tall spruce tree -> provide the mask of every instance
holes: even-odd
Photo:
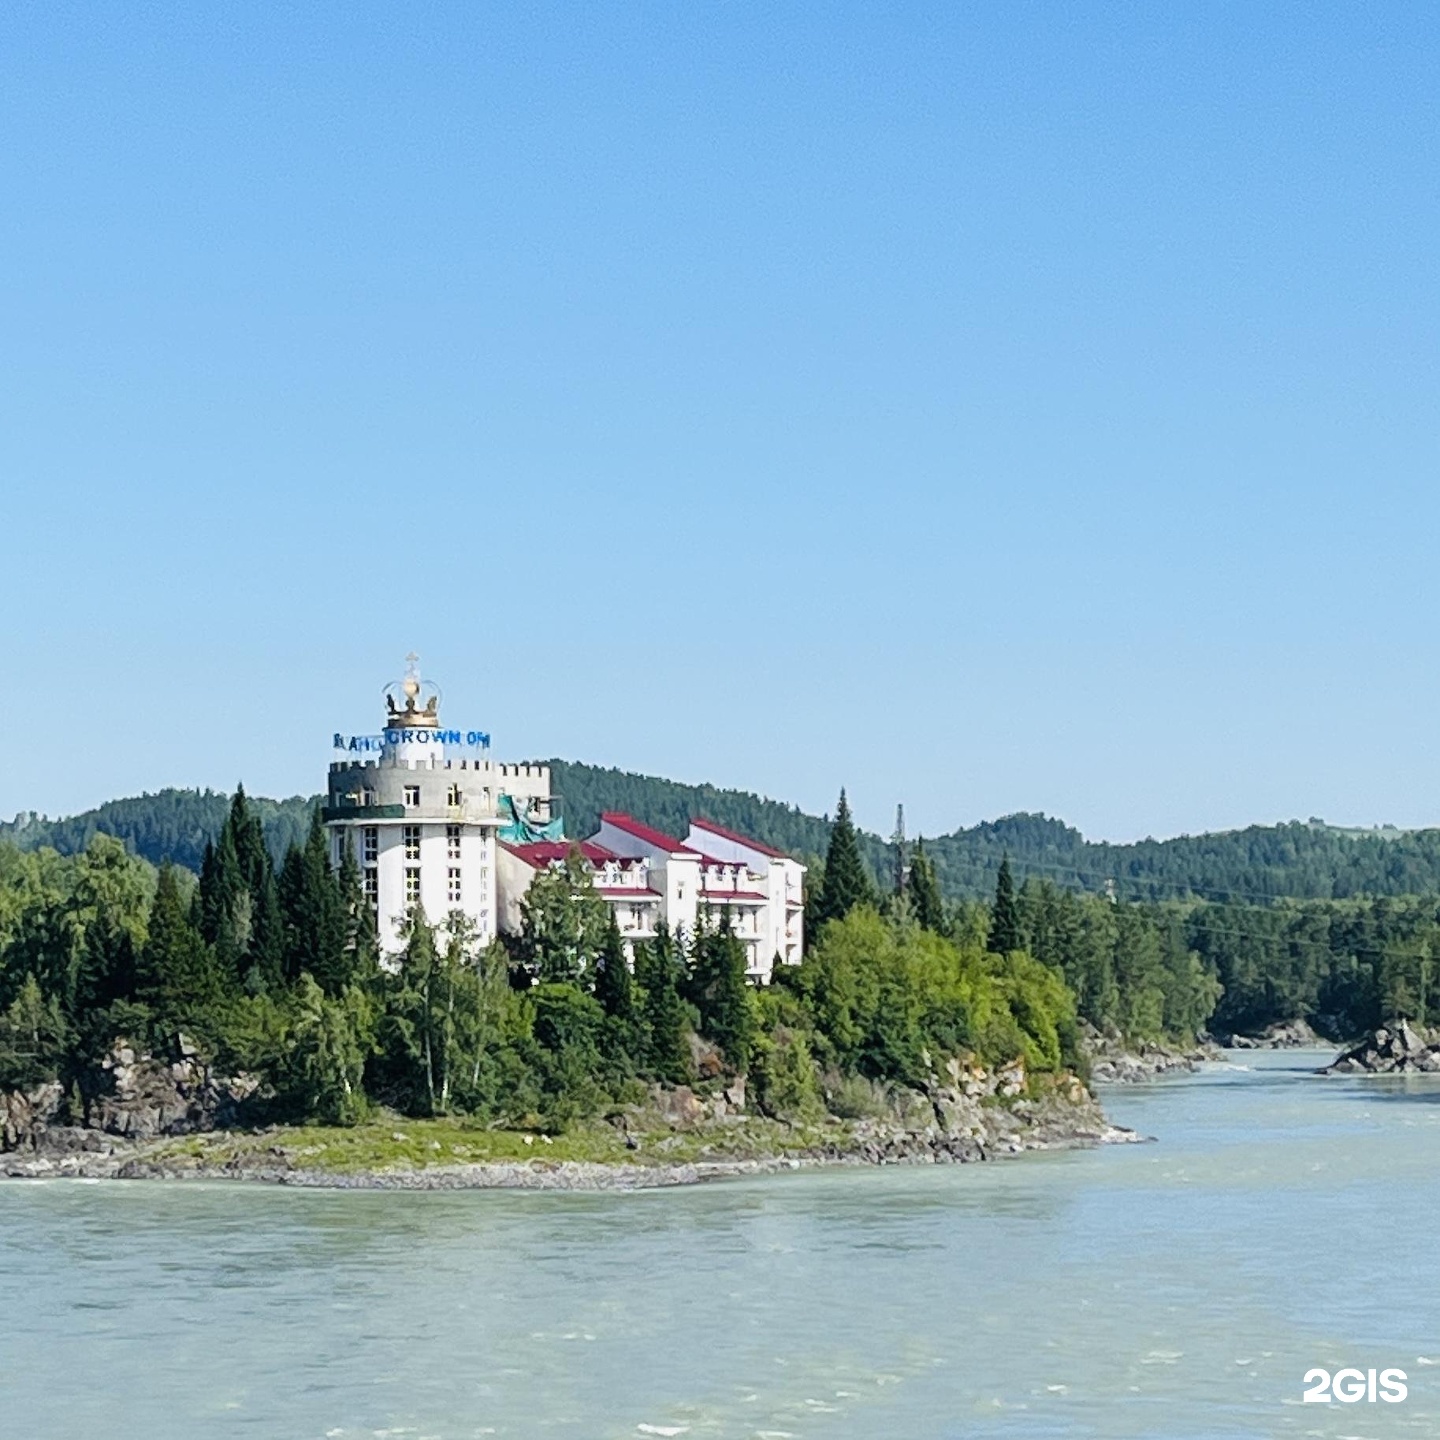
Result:
[[[236,852],[234,832],[227,818],[213,847],[208,846],[202,865],[198,898],[199,926],[202,937],[213,949],[220,969],[228,975],[239,975],[242,945],[237,926],[237,917],[245,887]]]
[[[680,966],[674,939],[662,922],[653,940],[636,946],[635,977],[640,994],[640,1009],[645,1069],[656,1079],[678,1084],[690,1078],[690,1063],[685,1008],[679,992]]]
[[[687,989],[687,996],[699,1011],[701,1032],[719,1046],[732,1068],[742,1073],[748,1066],[753,1035],[753,1009],[746,977],[746,959],[743,945],[734,934],[727,909],[717,928],[699,927],[693,939]]]
[[[273,868],[264,842],[263,829],[259,816],[250,807],[242,785],[237,785],[227,817],[226,825],[230,832],[241,879],[252,894],[258,894],[263,885],[264,878]]]
[[[325,834],[317,809],[303,848],[292,846],[282,867],[279,896],[285,931],[285,973],[291,980],[308,971],[328,994],[338,994],[348,978],[345,951],[345,915],[339,883],[330,865]]]
[[[284,922],[280,904],[278,879],[270,868],[261,879],[259,892],[252,897],[250,941],[245,959],[246,965],[244,979],[246,988],[255,993],[272,992],[282,984],[284,971],[285,937]]]
[[[624,943],[612,908],[608,926],[594,972],[594,993],[606,1014],[627,1024],[634,1019],[634,1009],[631,972],[625,954]]]
[[[996,954],[1007,954],[1022,949],[1021,921],[1008,854],[1003,855],[997,879],[988,942],[989,952]]]
[[[876,903],[875,890],[862,857],[845,790],[841,789],[824,865],[824,877],[814,913],[818,928],[831,920],[843,919],[856,905]]]
[[[210,947],[197,929],[182,898],[175,870],[167,864],[161,868],[149,919],[148,937],[140,957],[137,996],[151,1007],[163,1026],[193,1028],[212,1039],[221,1025],[220,1010],[225,1000],[226,980]]]
[[[214,950],[220,971],[253,992],[271,990],[279,984],[283,963],[284,938],[274,872],[258,815],[250,806],[242,786],[237,787],[216,841],[205,849],[194,913],[202,936]]]
[[[941,934],[945,929],[945,914],[943,901],[933,862],[925,850],[923,839],[917,840],[912,856],[906,883],[906,890],[912,914],[916,922],[926,929]]]

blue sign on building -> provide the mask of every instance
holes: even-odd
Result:
[[[438,743],[444,746],[472,749],[489,749],[490,733],[477,730],[441,729],[421,727],[387,728],[382,734],[349,736],[334,732],[332,748],[350,753],[381,752],[408,743]]]

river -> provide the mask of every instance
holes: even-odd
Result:
[[[1440,1081],[1314,1077],[1324,1052],[1238,1053],[1235,1067],[1104,1093],[1110,1115],[1158,1142],[960,1167],[839,1169],[644,1193],[331,1193],[249,1185],[59,1181],[0,1183],[0,1436],[23,1440],[426,1437],[750,1437],[754,1440],[951,1437],[1015,1440],[1293,1436],[1383,1437],[1440,1434]],[[1302,1378],[1312,1366],[1404,1369],[1410,1394],[1404,1403],[1301,1404]]]

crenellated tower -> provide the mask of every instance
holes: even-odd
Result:
[[[498,765],[490,759],[488,732],[445,728],[440,719],[440,688],[420,675],[418,655],[410,654],[403,679],[384,687],[385,725],[381,734],[333,737],[341,757],[331,763],[324,820],[330,835],[332,862],[339,866],[348,847],[352,851],[374,914],[382,960],[394,964],[402,947],[401,932],[408,913],[418,904],[432,923],[445,928],[454,914],[465,915],[482,944],[494,939],[497,930],[496,839],[504,819],[517,811],[549,816],[549,767]]]

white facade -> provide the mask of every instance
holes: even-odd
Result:
[[[555,834],[548,766],[497,764],[488,757],[489,735],[440,728],[438,690],[420,680],[413,667],[402,684],[390,687],[384,735],[335,739],[337,745],[364,756],[331,763],[324,816],[334,866],[352,854],[375,917],[382,964],[397,965],[406,922],[417,903],[442,935],[454,914],[465,916],[479,944],[521,929],[521,902],[536,874],[579,849],[597,891],[611,906],[628,948],[654,936],[661,925],[686,936],[726,914],[746,953],[747,972],[756,982],[768,982],[774,963],[798,964],[803,950],[803,865],[778,851],[701,819],[692,822],[684,842],[618,812],[607,812],[591,840],[500,838]]]
[[[403,948],[402,928],[415,903],[443,931],[454,913],[464,915],[482,945],[496,937],[500,924],[497,900],[497,833],[501,824],[500,795],[549,804],[549,767],[504,765],[491,762],[484,746],[460,747],[438,724],[438,696],[425,708],[414,705],[420,686],[412,694],[406,681],[407,708],[397,710],[392,700],[384,738],[376,737],[375,758],[332,763],[323,818],[329,833],[332,863],[340,865],[347,847],[353,855],[374,913],[382,962],[393,964]]]
[[[692,820],[685,844],[704,856],[703,887],[705,902],[710,909],[732,902],[735,914],[741,913],[742,901],[726,902],[727,890],[760,896],[758,904],[743,903],[743,911],[754,925],[754,935],[746,942],[752,944],[756,967],[762,965],[767,975],[776,958],[782,963],[799,964],[803,949],[803,881],[806,867],[790,856],[703,819]]]
[[[600,828],[589,842],[617,855],[647,862],[649,873],[649,885],[659,898],[660,914],[668,928],[690,934],[695,928],[700,888],[699,856],[677,840],[622,813],[608,812],[602,815]]]
[[[520,928],[520,902],[537,872],[562,863],[572,847],[578,849],[590,872],[593,885],[615,911],[619,929],[629,944],[652,937],[658,924],[691,935],[702,916],[711,924],[728,912],[732,930],[746,950],[747,974],[758,983],[768,982],[774,963],[799,964],[803,945],[803,865],[788,856],[702,820],[694,821],[684,842],[617,812],[608,812],[594,837],[577,845],[562,841],[528,845],[499,844],[501,924],[506,931]]]

